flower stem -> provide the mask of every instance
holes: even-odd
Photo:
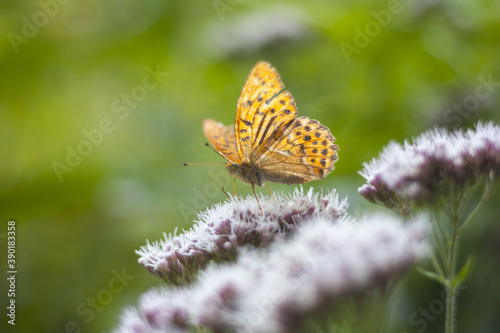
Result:
[[[455,280],[454,282],[456,267],[456,257],[458,238],[458,228],[457,221],[456,218],[453,222],[453,228],[449,243],[448,256],[446,271],[447,278],[445,287],[447,296],[446,303],[446,312],[445,333],[455,333],[456,305],[455,291],[456,285]]]
[[[494,190],[488,189],[490,190],[486,190],[481,200],[475,208],[470,214],[466,220],[461,226],[458,230],[459,234],[466,230],[470,225],[472,222],[482,209],[488,200],[492,195],[494,192]]]

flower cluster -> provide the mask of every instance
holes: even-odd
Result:
[[[312,188],[306,193],[301,187],[290,196],[279,194],[275,198],[261,197],[260,202],[262,209],[262,213],[254,197],[250,196],[246,199],[236,197],[203,212],[198,215],[199,221],[189,230],[180,235],[166,235],[164,240],[143,246],[137,253],[141,256],[139,262],[152,273],[160,277],[170,285],[184,285],[192,282],[198,270],[203,269],[211,260],[220,261],[231,261],[235,260],[242,246],[249,245],[256,247],[264,247],[276,238],[282,238],[296,229],[298,225],[313,217],[320,217],[335,221],[344,216],[347,205],[347,200],[339,201],[337,193],[333,190],[325,195],[314,192]]]
[[[141,312],[140,314],[136,309],[129,309],[124,312],[119,332],[162,332],[177,333],[188,332],[189,326],[188,320],[190,319],[192,306],[190,298],[191,294],[188,289],[173,289],[169,290],[161,289],[155,289],[142,296],[139,307]]]
[[[271,6],[264,11],[250,11],[227,21],[221,22],[206,30],[205,40],[211,43],[206,43],[207,52],[219,56],[246,54],[250,52],[255,52],[266,47],[274,45],[279,42],[294,41],[304,38],[307,34],[307,26],[303,11],[295,9],[289,5],[285,6]]]
[[[438,203],[441,198],[447,198],[456,193],[483,180],[487,186],[498,183],[500,172],[500,127],[490,122],[485,124],[479,123],[474,130],[449,132],[443,129],[434,129],[424,133],[410,142],[406,142],[402,145],[394,142],[385,147],[380,155],[369,163],[363,164],[364,168],[360,173],[368,183],[359,188],[359,192],[368,200],[375,203],[379,203],[403,213],[408,213],[412,202],[419,204],[429,204]]]
[[[361,219],[357,224],[349,225],[347,215],[337,220],[317,216],[297,226],[294,234],[287,238],[277,239],[265,249],[248,248],[241,251],[236,263],[209,266],[190,287],[174,287],[152,290],[144,295],[137,310],[128,310],[124,315],[118,333],[166,332],[185,332],[196,327],[206,327],[215,332],[235,331],[250,332],[299,332],[310,314],[325,311],[333,315],[340,308],[347,297],[363,297],[379,286],[385,286],[391,277],[406,270],[425,254],[423,240],[427,227],[423,220],[418,219],[414,223],[406,224],[392,215],[377,215]]]

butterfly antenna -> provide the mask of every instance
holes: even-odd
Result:
[[[203,165],[216,164],[225,164],[225,162],[208,162],[206,163],[183,163],[184,166]],[[206,146],[210,148],[225,159],[226,159],[221,153],[216,150],[211,146],[210,147],[209,143],[205,143]]]
[[[183,166],[196,166],[201,165],[218,164],[226,164],[223,162],[209,162],[205,163],[183,163]]]
[[[206,143],[204,144],[215,152],[222,157],[227,160],[225,156],[223,155],[209,144],[210,143]]]

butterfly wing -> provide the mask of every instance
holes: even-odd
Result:
[[[328,128],[322,125],[317,121],[304,117],[300,117],[282,133],[280,137],[270,141],[271,145],[260,156],[258,163],[263,177],[265,181],[289,184],[303,183],[314,180],[322,179],[330,172],[334,169],[334,164],[338,159],[338,147],[335,143],[335,139],[331,134]]]
[[[258,153],[257,147],[263,145],[279,131],[291,125],[293,122],[297,113],[292,97],[289,93],[283,91],[284,87],[277,72],[269,63],[263,62],[259,62],[252,70],[244,86],[238,102],[236,117],[235,132],[238,153],[242,162],[252,164],[256,161]]]
[[[271,182],[290,184],[296,184],[324,178],[334,168],[334,164],[338,159],[338,146],[334,144],[335,140],[328,128],[322,125],[317,121],[304,117],[296,118],[297,110],[291,94],[287,91],[283,91],[284,87],[277,72],[269,63],[259,62],[252,70],[244,86],[238,103],[235,128],[236,146],[241,161],[253,167],[257,167],[262,177],[262,183]]]
[[[211,119],[206,119],[203,124],[203,129],[205,135],[209,141],[220,154],[229,162],[235,162],[239,163],[241,162],[237,151],[235,139],[234,126],[226,126]]]

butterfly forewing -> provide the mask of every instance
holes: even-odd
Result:
[[[264,62],[259,62],[252,70],[242,90],[237,107],[235,126],[235,133],[238,152],[241,160],[250,164],[250,157],[258,135],[263,135],[268,122],[268,115],[272,115],[270,105],[284,87],[280,80],[279,76],[275,69],[268,63]]]
[[[234,130],[234,126],[226,126],[211,119],[205,119],[203,126],[204,134],[217,151],[229,162],[235,162],[239,163],[241,162],[237,151]]]
[[[256,132],[255,139],[252,145],[250,161],[254,163],[261,159],[262,155],[266,153],[269,148],[276,142],[276,139],[281,137],[295,120],[297,112],[293,99],[289,92],[286,91],[281,93],[272,100],[267,107],[265,112],[256,128]]]

